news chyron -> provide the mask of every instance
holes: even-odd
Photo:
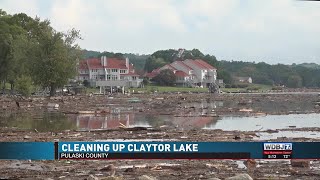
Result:
[[[263,148],[263,157],[266,159],[291,159],[292,157],[292,152],[293,148],[292,143],[264,143]]]

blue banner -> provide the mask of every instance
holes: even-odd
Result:
[[[291,159],[320,159],[320,142],[60,142],[56,143],[50,142],[0,142],[0,159],[39,160],[70,159]]]
[[[54,160],[55,151],[54,144],[53,142],[0,142],[0,159],[6,159],[11,160],[15,159],[24,160]]]

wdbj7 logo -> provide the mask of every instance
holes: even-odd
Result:
[[[264,143],[264,150],[282,150],[280,151],[286,150],[291,151],[292,149],[292,143]]]

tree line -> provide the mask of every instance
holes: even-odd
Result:
[[[52,27],[49,20],[42,20],[38,17],[33,18],[23,13],[11,15],[0,9],[0,82],[3,90],[8,82],[12,90],[15,89],[27,96],[31,93],[32,87],[49,88],[50,90],[50,95],[54,95],[56,89],[65,85],[69,79],[76,76],[78,59],[81,58],[80,48],[75,42],[82,37],[80,37],[80,32],[74,29],[72,29],[67,32],[59,32]]]
[[[257,63],[252,62],[234,61],[218,61],[215,56],[209,55],[210,54],[205,55],[197,49],[189,50],[185,50],[182,55],[178,56],[179,52],[178,50],[171,49],[167,50],[161,50],[154,53],[147,58],[145,66],[145,71],[150,72],[154,69],[177,60],[192,59],[201,59],[205,61],[218,69],[217,71],[218,75],[217,79],[223,79],[225,83],[231,85],[236,84],[235,77],[252,77],[254,83],[261,84],[277,86],[284,86],[293,88],[306,87],[320,87],[320,66],[316,64],[312,63],[306,63],[298,65],[295,64],[289,65],[280,64],[272,65],[263,62]]]
[[[284,86],[293,88],[306,87],[320,87],[320,65],[313,63],[294,64],[290,65],[278,64],[272,65],[262,62],[256,63],[252,62],[234,61],[223,61],[225,60],[218,61],[215,56],[207,54],[203,54],[200,50],[196,49],[188,50],[184,50],[182,54],[179,54],[179,50],[171,49],[166,50],[159,50],[150,55],[141,55],[106,52],[96,54],[96,57],[100,57],[105,54],[108,57],[129,57],[130,61],[139,69],[143,69],[146,72],[150,72],[155,69],[178,60],[191,59],[201,59],[205,61],[218,69],[218,79],[223,79],[225,84],[232,85],[236,85],[235,77],[252,77],[254,83],[277,86]]]
[[[252,77],[254,83],[278,86],[284,86],[292,88],[309,87],[320,87],[320,68],[311,68],[304,65],[289,65],[279,64],[271,65],[263,62],[255,63],[246,62],[238,61],[220,61],[219,64],[220,72],[227,72],[231,75],[228,76],[248,76]],[[222,77],[220,73],[220,77],[222,78],[227,75],[225,73]],[[219,75],[219,68],[218,70],[218,77]],[[232,84],[232,78],[230,82]]]

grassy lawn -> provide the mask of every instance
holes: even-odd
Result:
[[[159,92],[208,92],[208,88],[198,88],[180,87],[162,86],[148,85],[150,86],[146,86],[143,88],[130,88],[130,91],[134,90],[136,92],[141,91],[149,93],[152,92],[156,91]]]
[[[222,88],[222,91],[225,92],[248,92],[246,91],[251,88],[255,88],[259,89],[255,91],[261,92],[268,91],[266,90],[271,90],[272,88],[272,86],[271,85],[255,84],[251,84],[246,88]]]
[[[182,87],[162,86],[153,85],[149,85],[142,88],[130,88],[130,91],[138,92],[151,93],[156,91],[160,93],[167,92],[208,92],[208,88],[200,88]],[[251,84],[246,88],[221,88],[222,92],[230,93],[247,92],[247,89],[254,88],[260,89],[258,91],[259,92],[264,92],[272,89],[272,86],[268,85],[256,84]],[[92,93],[98,93],[100,92],[99,88],[86,88],[86,92],[87,94]],[[6,83],[6,89],[10,89],[10,84],[8,83]]]
[[[92,93],[99,93],[100,91],[100,89],[98,88],[86,88],[85,90],[87,94]]]
[[[139,92],[137,91],[148,93],[154,92],[156,91],[161,93],[162,92],[208,92],[208,88],[199,88],[181,87],[162,86],[151,85],[149,85],[142,88],[130,88],[130,91],[134,90],[134,92]],[[222,88],[221,90],[224,92],[247,92],[247,89],[253,88],[257,88],[258,90],[256,91],[261,92],[272,89],[272,86],[267,85],[255,84],[251,84],[246,88]]]

